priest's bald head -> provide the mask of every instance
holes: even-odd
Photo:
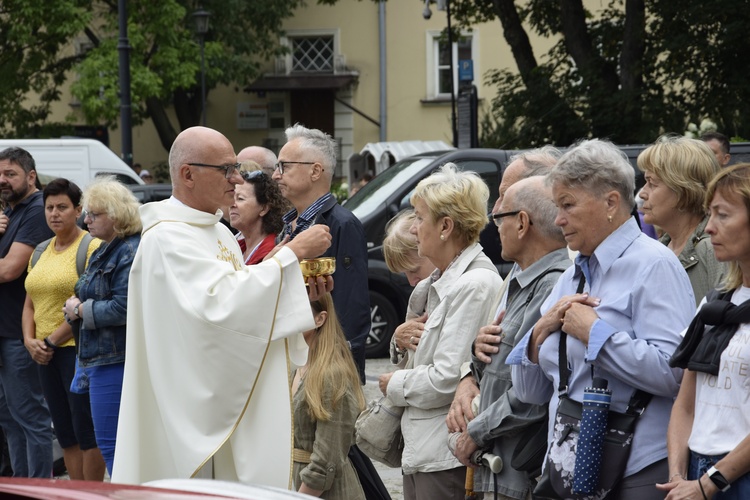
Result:
[[[238,170],[237,158],[232,145],[226,137],[218,131],[204,127],[191,127],[180,133],[172,145],[169,156],[169,165],[174,197],[191,208],[214,214],[219,208],[231,206],[234,199],[234,186],[244,182]]]

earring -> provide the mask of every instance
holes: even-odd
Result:
[[[608,215],[608,219],[609,223],[611,223],[613,219],[614,218],[610,215]]]
[[[441,241],[445,241],[445,236],[446,235],[442,234],[440,236]]]

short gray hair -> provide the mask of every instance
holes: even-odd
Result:
[[[565,239],[562,230],[555,223],[558,210],[553,200],[549,189],[546,185],[545,176],[534,176],[539,178],[539,183],[520,186],[513,199],[513,210],[521,210],[526,211],[537,230],[546,238],[558,242],[565,245]]]
[[[331,136],[317,129],[309,129],[298,123],[284,130],[288,142],[295,140],[300,140],[300,146],[304,149],[313,151],[317,153],[320,162],[330,178],[332,178],[337,164],[337,143]]]
[[[597,139],[581,141],[564,154],[548,175],[548,183],[559,183],[572,187],[580,187],[599,196],[603,195],[610,190],[615,190],[619,192],[626,207],[630,210],[635,206],[635,172],[628,159],[626,154],[609,141]]]
[[[522,161],[525,168],[523,173],[521,179],[542,175],[546,175],[549,171],[557,162],[561,156],[561,151],[555,147],[550,145],[545,146],[517,153],[511,156],[508,162],[508,165],[519,159]]]

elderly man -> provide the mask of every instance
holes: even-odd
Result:
[[[273,175],[277,158],[274,152],[264,147],[258,146],[249,146],[240,151],[237,155],[237,160],[240,164],[245,161],[254,161],[260,166],[262,171],[270,177]]]
[[[336,257],[336,270],[333,276],[336,286],[333,292],[334,305],[359,370],[361,380],[364,385],[365,343],[370,330],[370,310],[367,274],[367,258],[366,237],[361,223],[350,211],[339,205],[330,190],[336,164],[336,143],[330,136],[319,130],[308,129],[298,124],[286,130],[287,143],[282,147],[273,177],[277,181],[283,196],[295,207],[283,217],[285,226],[282,234],[292,239],[314,225],[321,223],[329,226],[332,238],[331,247],[325,255]]]
[[[298,260],[318,256],[330,246],[329,229],[321,224],[287,245],[258,266],[244,266],[236,240],[220,222],[220,207],[231,204],[235,185],[242,183],[232,144],[220,133],[206,127],[192,127],[179,134],[170,151],[169,161],[174,197],[142,206],[143,236],[131,270],[128,297],[126,363],[112,481],[136,483],[165,478],[203,477],[288,487],[291,476],[292,452],[292,407],[288,376],[291,361],[300,366],[305,363],[307,350],[301,332],[315,327]]]
[[[562,272],[571,265],[563,235],[555,224],[556,210],[549,187],[545,186],[544,177],[538,176],[518,181],[507,189],[497,212],[493,214],[503,246],[503,258],[517,264],[507,279],[507,292],[498,310],[504,312],[497,320],[481,329],[478,342],[485,336],[500,337],[499,352],[490,357],[477,350],[472,361],[473,375],[462,380],[461,385],[472,384],[480,389],[479,413],[468,425],[457,441],[455,455],[467,466],[471,456],[477,449],[488,449],[503,460],[504,465],[495,482],[489,469],[481,468],[475,473],[475,491],[485,492],[485,498],[494,498],[494,488],[497,483],[497,498],[510,499],[531,498],[533,483],[526,473],[517,471],[510,467],[512,455],[525,430],[546,419],[546,406],[521,403],[515,396],[510,379],[510,366],[505,365],[505,359],[516,343],[540,318],[539,309]]]

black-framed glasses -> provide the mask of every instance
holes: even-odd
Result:
[[[253,179],[258,178],[261,176],[266,175],[262,170],[256,170],[252,171],[244,171],[240,173],[245,181],[249,181]]]
[[[284,174],[284,169],[287,168],[287,165],[298,164],[313,165],[318,162],[311,162],[291,161],[278,161],[274,166],[274,171],[278,170],[279,174],[282,175]]]
[[[84,219],[89,218],[92,222],[96,221],[97,217],[101,215],[101,213],[95,213],[87,210],[83,210],[83,215]]]
[[[215,165],[200,163],[187,163],[187,165],[200,167],[204,167],[218,169],[225,171],[225,178],[227,179],[231,178],[234,173],[240,169],[240,164],[238,163],[222,165]]]
[[[499,227],[502,223],[502,219],[506,217],[515,216],[519,214],[523,210],[514,210],[516,211],[503,212],[492,215],[495,225]],[[533,226],[533,223],[530,218],[528,223]]]

